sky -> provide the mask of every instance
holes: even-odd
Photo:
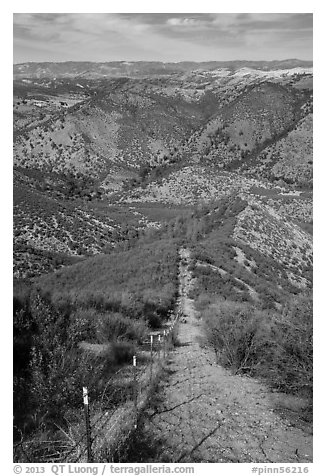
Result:
[[[13,53],[14,63],[50,61],[161,61],[165,62],[225,60],[278,60],[292,58],[312,60],[313,13],[13,13],[14,46]]]

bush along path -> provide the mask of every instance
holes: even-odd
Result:
[[[190,252],[186,249],[180,249],[180,287],[179,310],[182,314],[179,325],[177,345],[167,361],[164,371],[164,377],[160,382],[150,405],[143,415],[137,435],[128,455],[129,461],[146,462],[210,462],[219,463],[232,462],[239,463],[250,462],[297,463],[312,462],[312,435],[306,427],[298,427],[278,415],[273,408],[274,393],[257,380],[245,376],[233,375],[227,370],[217,365],[214,352],[202,344],[204,340],[201,322],[196,316],[193,300],[188,296],[194,282],[189,268]]]

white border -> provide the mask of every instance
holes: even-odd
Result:
[[[315,327],[314,331],[315,345],[315,411],[314,464],[309,466],[311,474],[324,474],[326,469],[322,467],[324,456],[324,416],[323,385],[324,377],[322,356],[325,337],[325,328],[324,321],[326,317],[322,311],[324,306],[323,298],[324,290],[323,275],[326,269],[324,261],[325,249],[325,239],[323,224],[325,219],[324,204],[325,157],[324,104],[325,92],[323,69],[326,58],[324,51],[325,11],[322,2],[312,1],[308,2],[276,0],[272,2],[245,1],[230,1],[223,3],[202,0],[198,2],[190,1],[185,2],[168,0],[163,2],[150,3],[142,0],[113,2],[97,1],[88,2],[60,0],[53,2],[30,1],[14,1],[2,7],[1,26],[2,48],[1,101],[2,123],[1,176],[2,180],[1,195],[2,216],[4,220],[2,235],[2,248],[4,252],[1,269],[3,299],[2,316],[3,336],[1,349],[2,375],[1,405],[3,410],[1,456],[0,462],[4,462],[3,474],[12,474],[12,401],[11,397],[12,379],[12,366],[10,362],[12,354],[12,341],[7,337],[12,335],[12,215],[12,60],[12,14],[20,12],[70,12],[99,13],[107,11],[111,13],[138,12],[184,12],[203,13],[208,12],[229,13],[245,12],[252,13],[314,13],[314,104],[315,108],[314,145],[315,164],[314,169],[314,209],[315,221],[314,250],[315,254],[314,265],[314,293],[315,307],[314,311]],[[230,463],[217,466],[212,464],[196,465],[196,474],[249,474],[251,465]]]

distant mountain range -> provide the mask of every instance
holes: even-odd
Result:
[[[77,62],[73,61],[63,62],[31,62],[14,65],[13,70],[14,79],[25,78],[66,78],[73,77],[90,78],[94,79],[104,77],[116,77],[120,76],[135,77],[162,75],[168,75],[196,70],[200,70],[211,71],[217,69],[224,68],[233,71],[243,68],[250,68],[265,71],[298,68],[308,68],[313,66],[312,61],[306,61],[295,59],[285,59],[287,60],[264,61],[247,61],[243,60],[227,61],[193,62],[164,63],[162,62],[146,62],[142,61],[132,62],[127,61],[105,62]]]

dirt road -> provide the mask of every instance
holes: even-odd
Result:
[[[189,292],[193,284],[191,273],[189,269],[189,251],[181,248],[180,283],[180,306],[185,318],[180,322],[178,335],[180,343],[171,353],[165,369],[165,376],[159,386],[156,398],[144,416],[143,432],[156,450],[144,458],[148,461],[173,462],[276,462],[283,463],[312,461],[312,436],[307,427],[295,427],[276,413],[273,407],[274,394],[261,383],[251,378],[233,375],[228,371],[216,364],[214,353],[210,349],[203,346],[202,326],[196,315],[192,299],[189,298]]]

